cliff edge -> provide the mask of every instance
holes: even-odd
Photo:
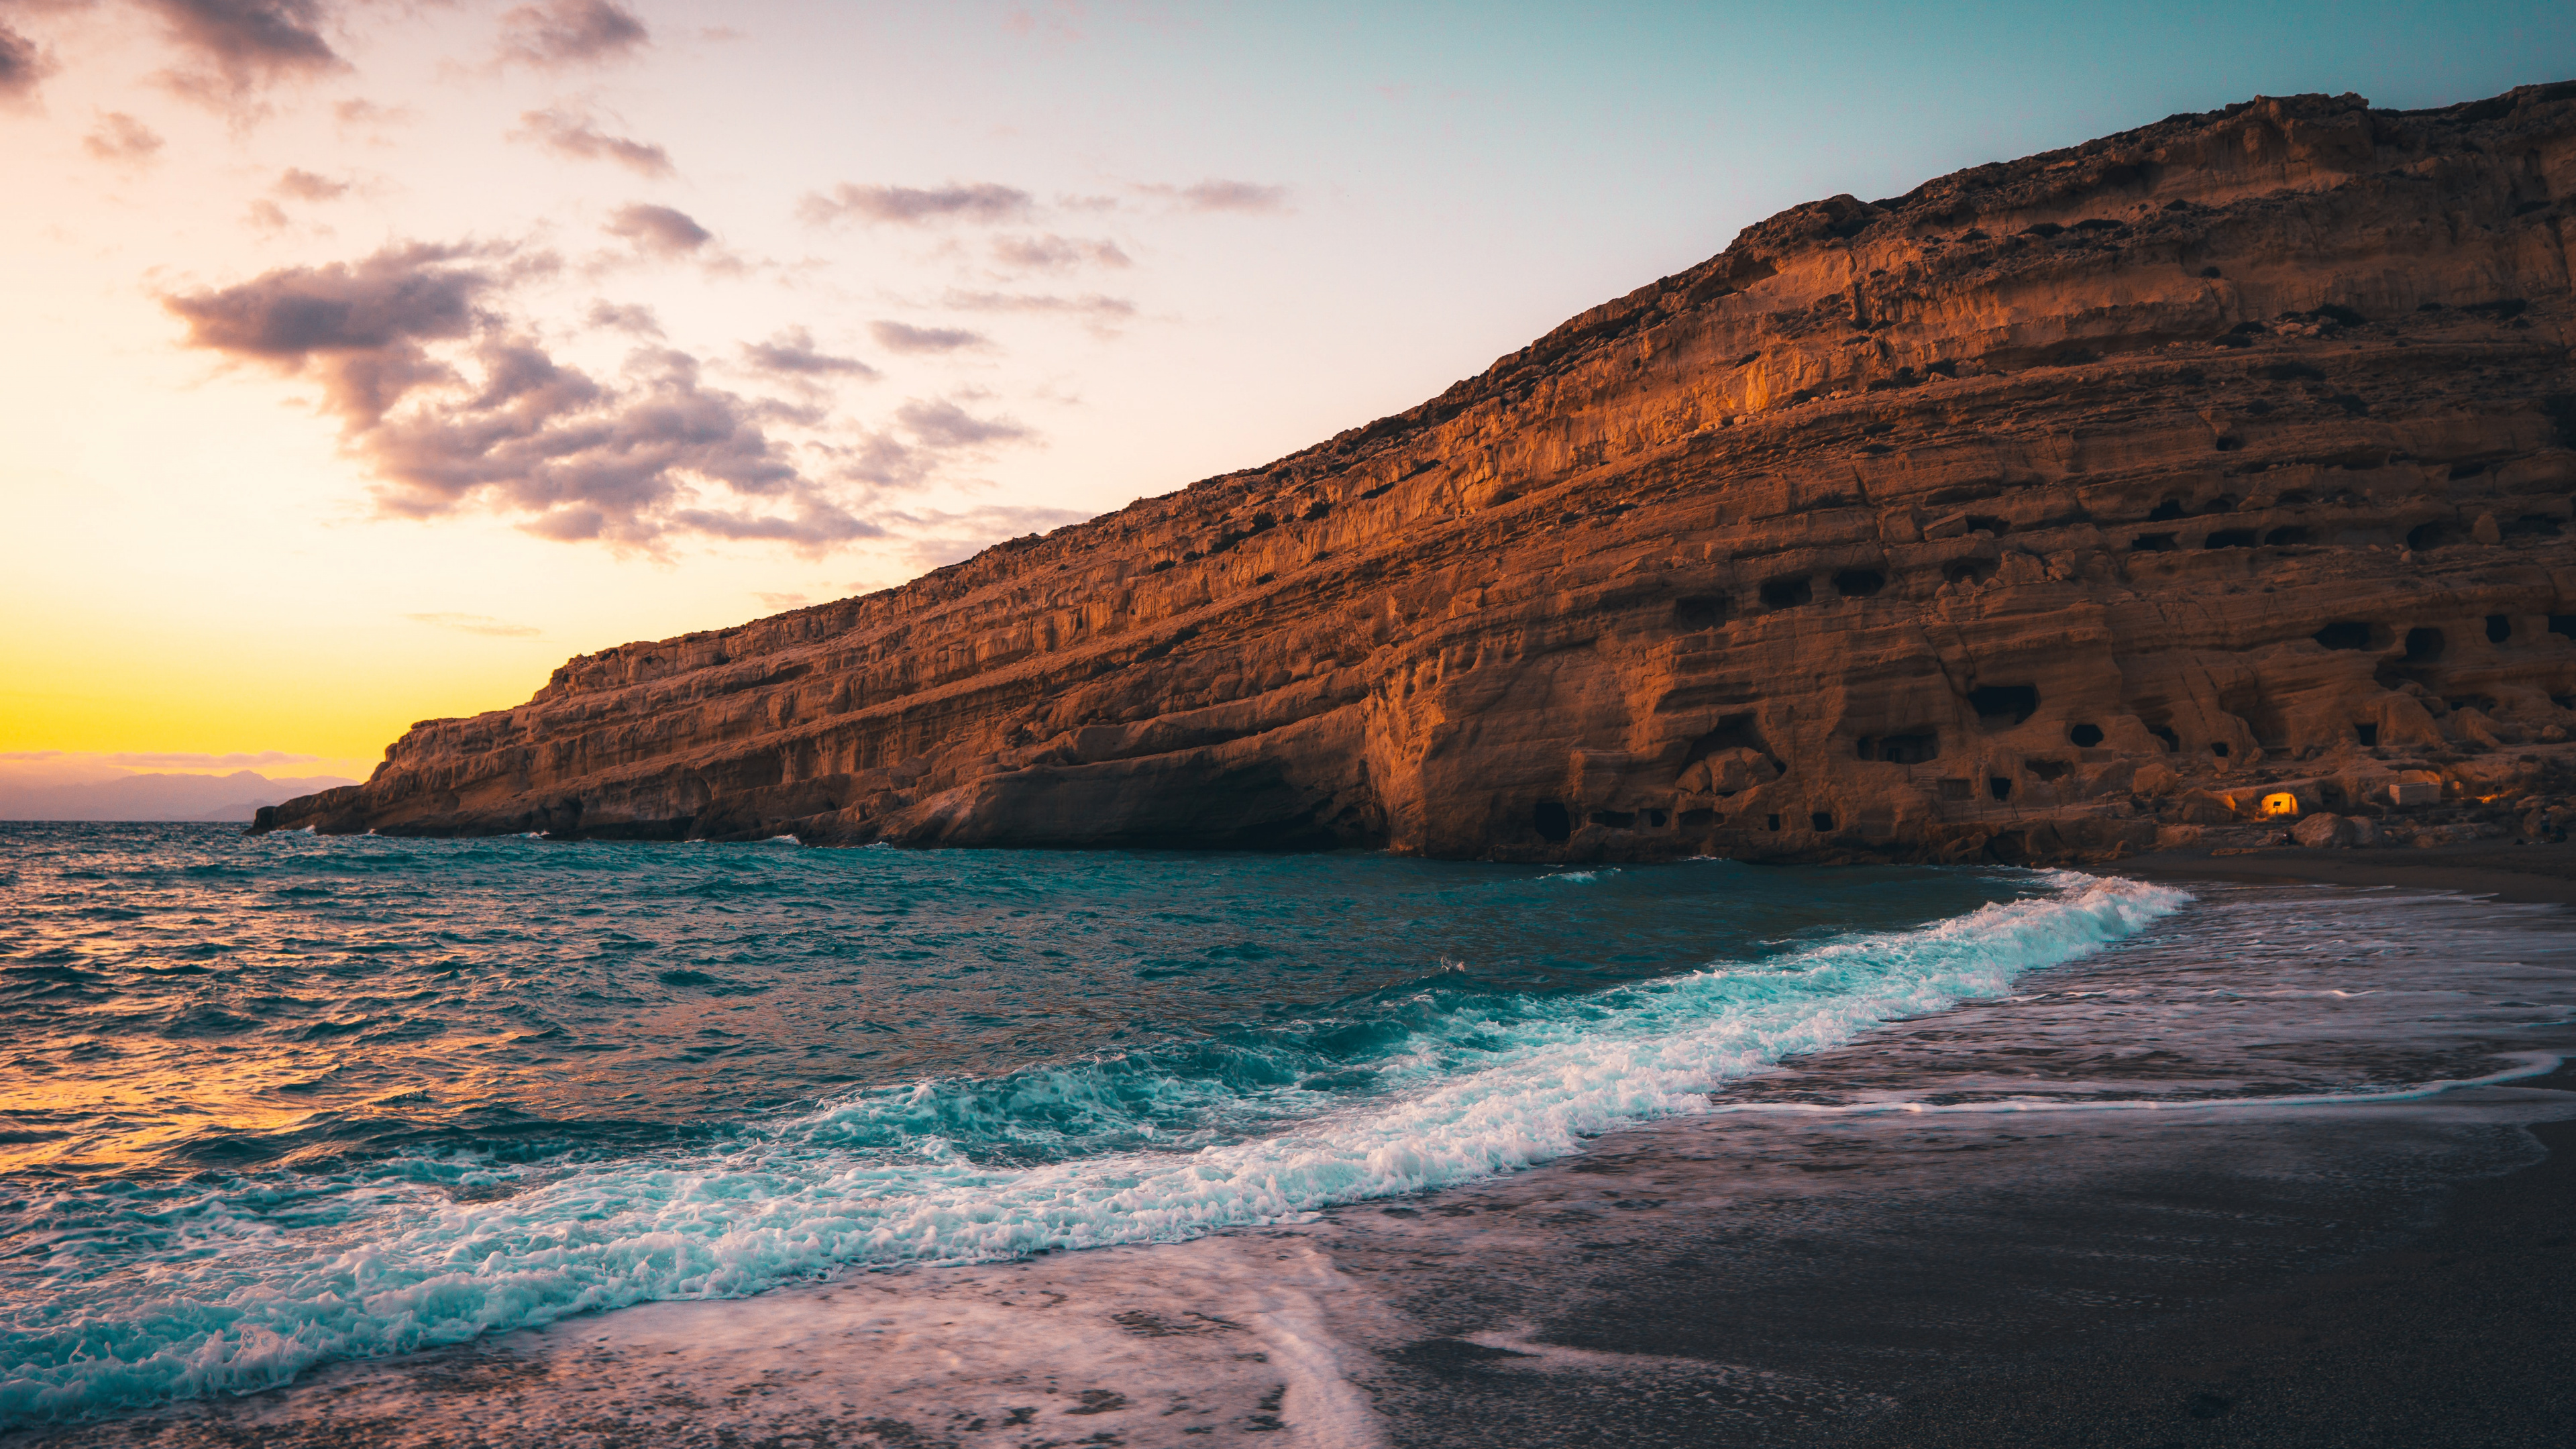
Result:
[[[2576,82],[2432,111],[2378,111],[2356,96],[2267,98],[1940,178],[1895,199],[1815,201],[1748,228],[1718,257],[1587,312],[1437,398],[1284,459],[988,551],[898,588],[719,630],[576,657],[520,707],[413,726],[369,781],[263,809],[252,828],[982,846],[1384,847],[1438,857],[2028,860],[2109,855],[2250,817],[2266,792],[2366,815],[2370,799],[2502,797],[2554,766],[2576,721],[2576,382],[2568,357],[2576,313]]]

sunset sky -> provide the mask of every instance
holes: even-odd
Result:
[[[0,764],[362,774],[410,721],[515,704],[570,654],[742,620],[900,581],[986,545],[1254,464],[1430,396],[1575,312],[1714,254],[1745,224],[1810,197],[1894,195],[1933,175],[2264,93],[2359,91],[2381,105],[2424,107],[2576,75],[2576,6],[2545,4],[1967,5],[675,4],[641,0],[0,0],[0,337]]]

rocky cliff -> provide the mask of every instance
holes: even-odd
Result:
[[[2568,357],[2576,313],[2576,82],[2426,112],[2377,111],[2357,96],[2262,99],[1932,181],[1896,199],[1816,201],[1748,228],[1718,257],[1592,310],[1423,405],[1278,461],[991,550],[892,591],[575,659],[518,708],[414,726],[368,782],[263,810],[254,828],[996,846],[1383,847],[1431,856],[1508,858],[2031,859],[2110,853],[2240,818],[2276,786],[2310,808],[2352,808],[2402,782],[2455,799],[2508,791],[2576,728],[2576,382]]]

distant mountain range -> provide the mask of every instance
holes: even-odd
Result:
[[[343,776],[273,778],[243,769],[226,775],[159,773],[134,774],[95,782],[60,784],[24,784],[0,780],[0,820],[192,821],[251,822],[258,807],[354,782]]]

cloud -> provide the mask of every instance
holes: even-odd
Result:
[[[683,212],[666,206],[638,203],[618,209],[603,230],[631,241],[640,251],[662,258],[677,258],[694,253],[712,239],[713,234]]]
[[[751,366],[763,372],[802,377],[844,375],[873,378],[879,375],[876,369],[855,358],[832,355],[818,351],[807,329],[797,327],[767,342],[745,345],[744,350]]]
[[[139,768],[234,768],[318,762],[321,756],[270,751],[251,753],[212,754],[177,752],[145,752],[91,753],[46,750],[0,752],[0,761],[16,763],[55,760],[93,760],[112,765]]]
[[[865,186],[843,183],[828,195],[810,194],[801,205],[800,212],[808,222],[823,223],[852,218],[872,224],[922,225],[950,221],[991,223],[1014,220],[1028,213],[1032,199],[1027,192],[994,183],[955,184],[929,190],[898,186]]]
[[[489,637],[538,637],[543,632],[536,627],[509,623],[485,615],[447,612],[405,614],[405,618],[421,624]]]
[[[324,201],[336,198],[350,190],[350,183],[338,181],[298,168],[289,168],[281,174],[270,190],[276,195],[307,201]]]
[[[336,124],[342,128],[381,127],[412,122],[417,117],[410,108],[401,106],[387,107],[362,97],[348,99],[333,104],[332,113]]]
[[[614,304],[601,299],[593,303],[586,319],[587,325],[598,329],[622,331],[638,336],[660,339],[664,334],[657,316],[650,307],[643,304]]]
[[[879,320],[871,323],[870,330],[878,344],[890,351],[908,354],[936,353],[989,346],[989,339],[979,333],[962,329],[916,327],[890,320]]]
[[[912,553],[924,566],[935,567],[962,561],[997,542],[1034,533],[1044,533],[1095,516],[1085,512],[1052,508],[995,506],[958,513],[903,514],[895,516],[913,536]]]
[[[163,137],[133,116],[123,112],[109,112],[102,114],[97,125],[83,140],[83,148],[95,159],[122,164],[142,164],[151,161],[165,144]]]
[[[695,357],[669,349],[638,352],[618,377],[604,380],[557,361],[496,307],[507,248],[400,244],[353,263],[281,268],[235,286],[164,298],[195,346],[319,379],[325,407],[340,419],[345,445],[378,473],[381,513],[424,520],[474,509],[516,517],[536,536],[658,550],[673,534],[786,541],[808,550],[882,534],[882,528],[853,516],[805,475],[761,425],[775,405],[705,386]]]
[[[0,21],[0,100],[25,100],[33,97],[40,83],[53,69],[52,64],[29,37]]]
[[[1283,186],[1211,178],[1186,186],[1163,184],[1139,184],[1130,189],[1139,194],[1171,201],[1181,210],[1195,212],[1279,213],[1285,211],[1288,189]]]
[[[1068,315],[1086,317],[1097,323],[1134,317],[1136,309],[1132,302],[1096,293],[1076,297],[951,289],[943,298],[943,305],[956,310],[1013,313]]]
[[[1007,419],[978,419],[949,401],[915,401],[898,408],[895,418],[925,446],[937,449],[954,449],[1025,440],[1031,436],[1028,430]]]
[[[265,198],[252,200],[247,210],[247,222],[260,229],[272,231],[281,230],[291,225],[291,219],[285,211],[274,202]]]
[[[648,176],[662,177],[673,174],[674,168],[666,151],[659,145],[601,132],[589,118],[554,109],[524,112],[520,118],[522,129],[510,133],[510,139],[530,141],[563,156],[574,159],[611,161]]]
[[[325,16],[322,0],[140,0],[163,17],[171,38],[199,68],[165,73],[162,80],[178,93],[209,104],[238,106],[253,89],[284,79],[303,78],[345,68],[343,61],[319,32]]]
[[[648,29],[634,14],[608,0],[543,0],[543,3],[515,8],[502,17],[501,58],[550,69],[620,60],[651,43]]]
[[[993,256],[1004,265],[1023,269],[1056,270],[1086,264],[1123,268],[1131,266],[1131,260],[1113,241],[1072,239],[1050,234],[1045,236],[998,238],[992,244]]]

